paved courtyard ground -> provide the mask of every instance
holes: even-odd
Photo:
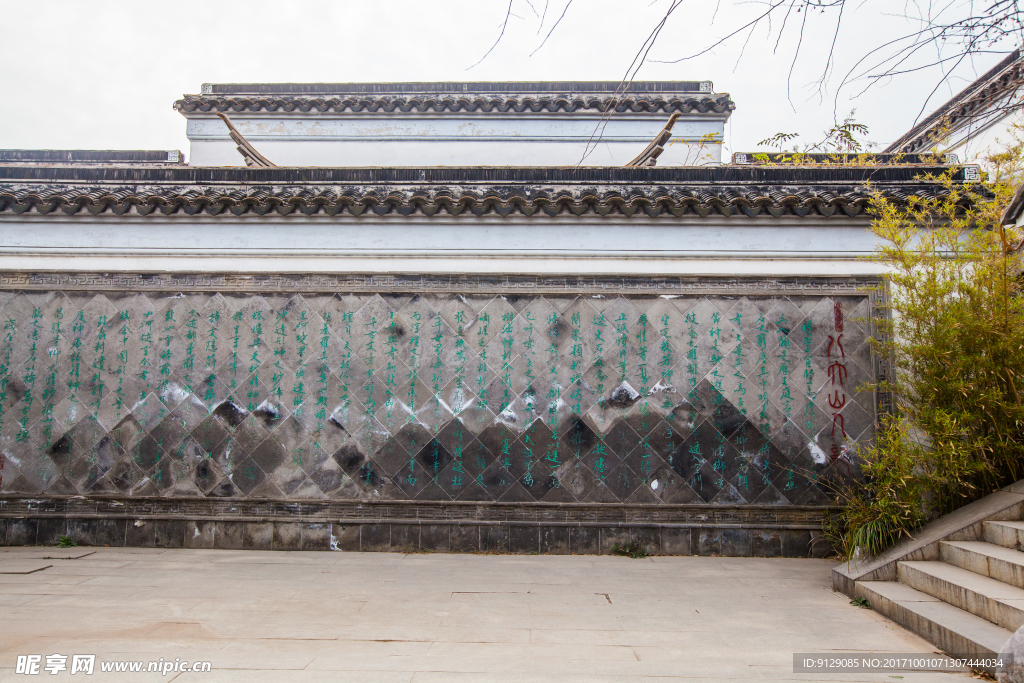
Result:
[[[512,556],[86,548],[35,548],[0,548],[0,681],[32,680],[209,681],[288,681],[297,683],[487,681],[514,683],[601,681],[966,681],[969,675],[936,673],[813,675],[792,673],[793,652],[869,650],[928,653],[935,648],[870,610],[850,605],[848,598],[830,589],[830,562],[819,560],[692,557]],[[97,654],[97,661],[209,660],[211,673],[100,673],[88,677],[62,672],[31,677],[15,673],[17,655],[52,654]]]

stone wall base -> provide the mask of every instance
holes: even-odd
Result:
[[[821,521],[829,508],[792,506],[708,506],[458,503],[425,504],[419,501],[344,502],[330,501],[293,502],[237,500],[52,497],[48,498],[0,497],[0,546],[56,545],[63,534],[82,546],[220,549],[552,554],[606,554],[635,540],[643,544],[648,554],[771,557],[825,557],[833,552],[821,536]]]

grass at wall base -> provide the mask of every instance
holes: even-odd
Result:
[[[1022,179],[1024,144],[1018,136],[1004,151],[989,158],[982,181],[965,185],[940,177],[947,193],[940,197],[914,197],[902,204],[875,196],[872,230],[881,242],[875,258],[887,268],[888,315],[876,322],[875,351],[894,360],[895,376],[877,388],[892,394],[896,411],[883,417],[875,445],[862,452],[864,481],[837,484],[837,501],[843,510],[826,520],[825,535],[848,558],[876,555],[927,522],[1024,477],[1024,299],[1021,295],[1021,235],[1017,229],[1000,226],[1000,217]]]

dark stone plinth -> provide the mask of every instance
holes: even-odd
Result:
[[[196,549],[211,549],[215,547],[217,531],[217,522],[191,521],[186,527],[184,543],[184,547]]]
[[[361,525],[351,525],[333,524],[331,532],[332,536],[330,548],[333,550],[353,552],[360,552],[360,535]]]
[[[367,524],[361,526],[360,545],[360,551],[387,551],[391,550],[391,524]]]
[[[540,548],[539,552],[542,554],[569,554],[570,550],[570,530],[568,527],[540,526]]]
[[[0,498],[0,542],[7,545],[55,545],[64,533],[83,546],[280,550],[333,550],[353,552],[444,552],[538,554],[607,554],[634,541],[640,543],[648,554],[783,557],[825,557],[833,552],[820,533],[821,521],[829,508],[802,506],[715,506],[685,505],[657,505],[530,503],[443,503],[393,500],[379,503],[322,501],[295,504],[272,500],[170,498],[53,496],[46,499],[10,496]]]
[[[245,524],[236,522],[216,522],[217,528],[215,534],[215,548],[220,549],[242,549]]]
[[[488,526],[481,527],[480,532],[480,552],[509,554],[509,528],[506,526]]]
[[[703,556],[720,556],[722,553],[722,545],[721,541],[722,529],[701,528],[695,530],[696,544],[696,554]]]
[[[315,524],[300,524],[301,534],[301,550],[330,550],[331,530],[331,524],[317,523]]]
[[[509,552],[517,554],[534,554],[539,553],[539,528],[535,526],[511,526],[509,529]]]
[[[272,546],[274,550],[301,550],[301,531],[299,523],[279,523],[273,524],[273,544]]]
[[[600,529],[593,527],[574,527],[570,529],[570,550],[571,554],[588,555],[600,554]]]
[[[616,547],[624,547],[630,543],[630,531],[628,527],[608,527],[601,529],[601,533],[600,550],[601,554],[613,554]]]
[[[666,555],[694,555],[691,541],[693,530],[686,528],[663,528],[661,530],[662,542],[661,540],[662,553]]]
[[[479,552],[480,548],[480,526],[476,525],[455,525],[450,527],[450,552],[460,553]]]
[[[637,527],[631,530],[631,541],[639,542],[649,555],[658,555],[662,554],[662,543],[660,529],[656,528]]]
[[[67,520],[63,519],[45,518],[37,520],[35,539],[35,544],[40,545],[55,545],[59,542],[60,536],[67,534],[68,528]]]
[[[751,550],[750,555],[756,557],[778,557],[782,556],[782,537],[780,532],[776,530],[755,530],[751,532]]]
[[[268,522],[262,523],[246,523],[243,528],[242,548],[249,550],[269,550],[273,549],[273,524]]]
[[[184,520],[157,520],[154,524],[154,545],[158,548],[182,548],[186,546],[184,542],[186,527],[190,525]]]

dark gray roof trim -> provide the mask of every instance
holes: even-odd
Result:
[[[690,188],[655,186],[620,190],[595,187],[529,189],[503,187],[472,189],[397,187],[376,190],[367,188],[249,186],[245,187],[203,186],[130,186],[110,188],[58,186],[20,186],[0,185],[0,213],[22,214],[31,210],[38,214],[97,215],[104,213],[120,215],[263,215],[275,213],[281,215],[456,215],[573,215],[676,216],[695,215],[750,216],[859,216],[868,208],[871,196],[865,188],[743,187]],[[881,190],[885,197],[905,202],[912,193],[925,198],[945,193],[939,185],[913,191]]]
[[[566,81],[562,82],[428,82],[356,83],[255,83],[203,84],[203,94],[222,95],[374,95],[389,94],[412,95],[465,95],[543,93],[562,94],[585,93],[615,93],[623,85],[619,82],[601,81]],[[646,93],[678,93],[709,92],[712,87],[711,81],[633,81],[626,90],[627,94]]]
[[[933,198],[946,192],[939,183],[920,179],[922,172],[942,173],[947,167],[815,167],[611,168],[466,168],[300,169],[296,168],[230,169],[29,168],[0,165],[0,213],[90,215],[342,215],[499,215],[532,215],[721,216],[859,216],[867,210],[874,190],[896,201],[908,201],[911,195]],[[961,181],[962,169],[954,174]]]
[[[0,163],[21,163],[32,164],[49,163],[58,164],[137,163],[156,164],[184,164],[184,155],[178,150],[43,150],[21,149],[0,149]]]
[[[951,172],[955,181],[966,181],[964,167],[939,165],[881,165],[673,166],[647,167],[604,166],[530,167],[500,166],[406,167],[279,167],[269,168],[178,166],[161,168],[124,165],[99,167],[0,165],[0,182],[31,182],[102,185],[160,184],[307,185],[368,185],[421,184],[427,186],[450,185],[559,185],[602,184],[623,185],[676,184],[690,187],[720,185],[861,185],[867,182],[878,185],[922,186],[931,184],[923,177]]]
[[[1024,59],[1020,49],[1009,54],[995,66],[937,109],[924,120],[887,147],[883,152],[897,152],[914,153],[925,152],[938,143],[947,135],[956,138],[957,131],[976,124],[983,124],[994,115],[998,119],[1001,110],[1006,108],[1012,95],[1024,85]]]
[[[607,96],[538,93],[533,95],[434,95],[412,96],[398,95],[315,97],[293,96],[236,96],[228,97],[188,95],[173,104],[180,113],[209,112],[277,112],[392,113],[463,112],[504,113],[604,112],[612,105],[614,112],[709,113],[727,114],[736,108],[728,94],[713,94],[704,96],[628,94],[618,98]]]

